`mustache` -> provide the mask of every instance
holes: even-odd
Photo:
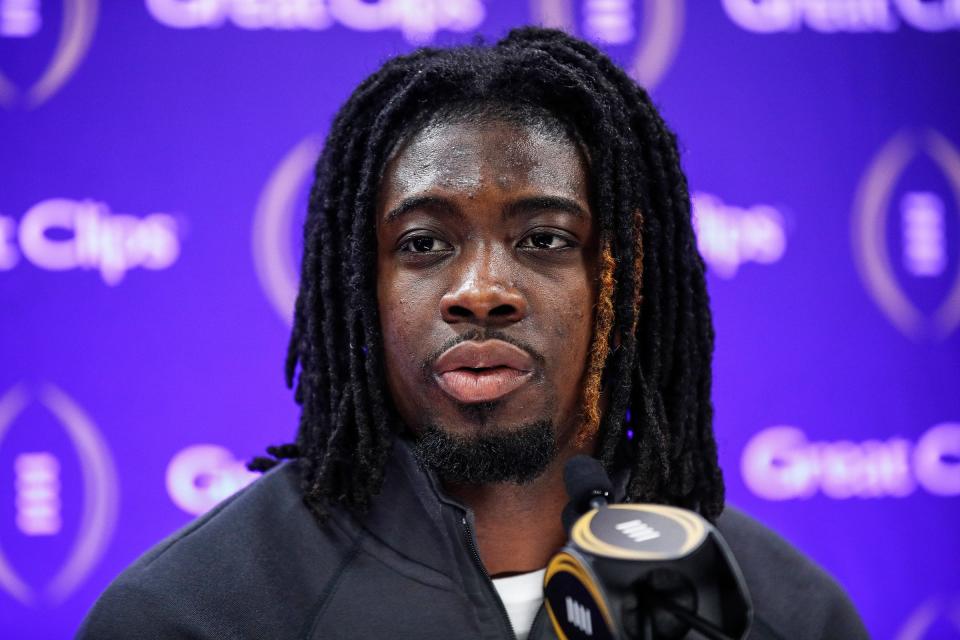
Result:
[[[444,352],[461,343],[469,341],[480,341],[496,339],[510,344],[521,349],[529,354],[536,364],[538,369],[542,370],[546,360],[537,350],[527,343],[517,339],[497,329],[489,329],[473,328],[462,334],[453,337],[447,341],[439,348],[428,356],[421,364],[421,372],[424,378],[429,380],[432,376],[433,365]]]

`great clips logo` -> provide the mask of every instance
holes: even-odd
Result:
[[[727,204],[715,195],[700,192],[692,195],[692,221],[696,231],[698,249],[714,274],[726,279],[733,278],[742,264],[749,262],[760,264],[771,264],[780,260],[786,251],[787,241],[786,227],[784,215],[772,205],[760,204],[747,207],[740,207]]]
[[[772,33],[796,31],[804,27],[821,33],[850,32],[894,32],[904,24],[921,31],[938,32],[960,28],[960,2],[954,0],[721,0],[728,17],[736,24],[747,31],[762,33]]]
[[[186,447],[175,455],[168,465],[166,473],[166,488],[171,500],[182,510],[193,515],[201,515],[223,500],[232,495],[258,478],[259,474],[248,471],[244,462],[236,459],[231,452],[222,446],[210,444],[200,444]]]
[[[914,339],[944,339],[960,325],[960,151],[944,136],[933,130],[920,132],[903,132],[895,136],[880,149],[862,177],[854,204],[852,234],[854,259],[867,290],[880,309],[897,329]]]
[[[14,508],[3,510],[0,556],[0,590],[26,606],[55,605],[65,600],[82,584],[101,558],[113,533],[118,508],[117,479],[114,463],[108,447],[93,421],[77,403],[58,387],[48,384],[32,387],[20,384],[0,395],[0,459],[11,466],[0,471],[6,478],[12,474],[13,483],[4,482],[0,497]],[[64,558],[48,574],[41,571],[50,558]],[[17,570],[15,558],[28,558]],[[68,497],[63,494],[68,490],[74,492]],[[80,504],[79,510],[68,508]],[[6,490],[12,488],[12,497]]]
[[[685,3],[680,0],[539,0],[531,0],[531,18],[533,23],[564,30],[572,34],[579,35],[599,44],[623,66],[637,82],[649,89],[658,84],[672,63],[681,42],[684,25]]]
[[[929,494],[946,497],[960,496],[960,423],[949,422],[936,425],[925,432],[915,441],[897,437],[885,440],[819,442],[809,440],[803,430],[790,426],[777,426],[766,429],[753,436],[743,451],[741,459],[741,473],[746,486],[758,497],[774,501],[809,498],[819,493],[834,499],[897,497],[906,497],[922,487]]]
[[[458,32],[471,31],[481,24],[485,16],[482,0],[259,0],[255,2],[240,0],[146,0],[146,7],[155,20],[169,27],[181,29],[206,28],[217,28],[229,23],[238,28],[248,30],[274,29],[285,30],[324,30],[336,24],[361,32],[399,30],[411,44],[420,44],[431,41],[439,30],[448,30]]]
[[[0,105],[7,107],[23,106],[29,109],[38,106],[53,96],[72,76],[85,56],[92,40],[96,27],[99,0],[63,0],[58,35],[54,49],[48,63],[38,78],[25,86],[21,86],[10,77],[9,73],[0,68]],[[56,24],[46,24],[40,0],[0,0],[0,39],[20,41],[6,44],[25,48],[29,46],[47,30],[58,29]]]
[[[154,213],[141,218],[130,215],[113,213],[105,203],[88,200],[82,201],[58,198],[43,201],[30,208],[18,223],[15,219],[0,215],[0,271],[13,269],[24,259],[40,269],[54,271],[81,269],[97,271],[107,285],[118,285],[129,270],[139,267],[152,270],[166,269],[174,264],[181,252],[177,220],[170,214]]]

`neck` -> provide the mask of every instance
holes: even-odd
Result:
[[[562,451],[542,475],[527,484],[500,483],[481,485],[445,485],[445,490],[471,508],[475,518],[475,529],[478,551],[488,573],[493,576],[528,572],[544,568],[551,557],[568,541],[561,520],[561,514],[569,499],[563,481],[563,471],[567,461],[576,454],[593,452],[594,444],[592,440],[583,446]]]

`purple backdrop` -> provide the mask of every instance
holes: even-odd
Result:
[[[0,559],[0,636],[12,638],[68,638],[107,582],[149,546],[251,479],[238,462],[294,435],[297,412],[281,376],[308,173],[332,116],[354,86],[387,57],[423,43],[464,42],[529,22],[560,26],[598,42],[651,91],[682,143],[702,251],[707,259],[717,334],[715,390],[716,428],[730,499],[779,531],[830,570],[849,591],[875,637],[901,640],[960,637],[960,509],[960,85],[960,4],[954,0],[528,0],[300,0],[145,0],[141,2],[0,0]]]

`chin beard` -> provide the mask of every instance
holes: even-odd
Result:
[[[509,482],[519,484],[530,482],[543,473],[557,455],[557,445],[551,421],[542,420],[522,425],[505,432],[465,437],[451,434],[435,424],[428,424],[418,436],[414,448],[416,459],[421,466],[435,471],[443,481],[456,484],[480,485]]]

